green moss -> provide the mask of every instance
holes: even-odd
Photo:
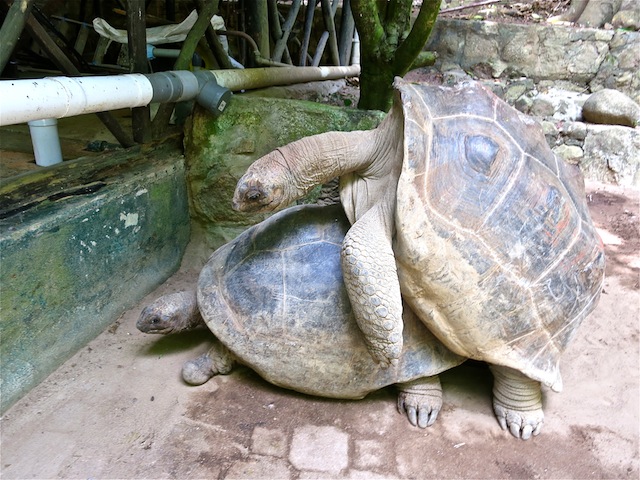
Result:
[[[213,119],[207,112],[197,109],[185,133],[185,155],[188,167],[188,177],[192,215],[210,235],[210,247],[215,248],[221,245],[218,240],[226,236],[219,233],[221,228],[230,231],[261,221],[265,216],[249,216],[235,212],[231,208],[232,195],[238,180],[254,160],[276,148],[304,137],[330,131],[368,130],[376,127],[384,116],[381,112],[372,112],[325,105],[307,101],[271,98],[234,96],[224,114],[217,119]]]
[[[94,169],[104,186],[97,192],[59,197],[60,187],[56,185],[47,192],[47,181],[41,181],[42,173],[3,186],[5,198],[14,198],[12,188],[21,190],[30,185],[40,185],[38,194],[31,198],[31,206],[0,220],[0,262],[3,278],[0,300],[0,348],[2,403],[3,410],[109,325],[113,320],[177,269],[189,238],[189,222],[184,165],[179,153],[149,150],[147,157],[130,153],[119,158],[91,159],[48,170],[53,178],[65,178],[69,193],[83,191],[80,182],[84,174],[74,178],[72,170]],[[12,210],[8,204],[5,213]]]

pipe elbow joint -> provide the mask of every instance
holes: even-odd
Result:
[[[195,98],[198,104],[212,113],[216,117],[220,115],[226,108],[231,98],[232,94],[231,90],[221,86],[217,82],[215,77],[210,71],[198,71],[194,73],[198,80],[199,86],[199,91]]]

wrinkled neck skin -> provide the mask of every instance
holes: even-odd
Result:
[[[375,131],[376,134],[368,161],[359,168],[342,175],[340,179],[340,198],[349,221],[353,224],[375,205],[379,205],[382,216],[380,220],[385,223],[385,229],[390,233],[393,227],[393,218],[395,210],[396,192],[399,176],[401,171],[403,155],[403,119],[401,107],[395,105],[383,122]]]
[[[346,197],[341,196],[347,215],[352,222],[374,204],[381,199],[390,186],[395,190],[401,165],[402,133],[401,118],[395,108],[377,129],[369,131],[341,132],[329,132],[305,138],[279,148],[254,162],[240,180],[234,196],[234,209],[249,212],[263,212],[277,210],[304,196],[314,187],[337,177],[341,177],[341,190],[346,191]]]

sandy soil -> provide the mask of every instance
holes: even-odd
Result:
[[[147,336],[134,329],[141,308],[161,294],[188,288],[196,281],[196,265],[205,252],[192,250],[182,270],[133,308],[2,416],[1,475],[4,479],[47,478],[273,478],[269,465],[278,462],[290,478],[613,478],[638,479],[640,474],[639,443],[639,388],[640,238],[640,190],[590,183],[588,193],[591,210],[607,248],[607,280],[598,308],[584,323],[563,359],[564,393],[544,392],[545,424],[542,434],[524,443],[501,431],[493,416],[490,403],[491,377],[485,365],[470,362],[442,375],[445,405],[435,425],[424,431],[413,427],[395,410],[395,391],[389,387],[361,401],[330,401],[301,395],[271,386],[246,368],[213,380],[201,387],[188,387],[179,378],[182,363],[206,350],[207,330],[167,337]],[[307,425],[335,427],[349,435],[349,466],[337,475],[298,471],[289,461],[285,447],[273,456],[256,455],[253,440],[258,429],[283,433],[289,443],[297,428]],[[254,466],[238,476],[236,466],[249,458]],[[367,455],[366,446],[376,446]]]

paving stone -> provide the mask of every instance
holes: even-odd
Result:
[[[276,459],[267,456],[251,455],[248,459],[236,462],[229,469],[224,477],[225,480],[239,479],[246,480],[257,479],[255,480],[270,479],[286,480],[291,478],[291,473],[285,461],[280,459]]]
[[[308,470],[324,472],[337,473],[348,466],[348,451],[349,437],[347,433],[335,427],[325,426],[313,426],[309,425],[295,429],[289,455],[290,462],[299,470]]]
[[[260,427],[256,427],[253,432],[252,437],[252,445],[251,449],[252,453],[273,456],[281,458],[285,457],[287,445],[285,433],[280,430],[272,430]]]
[[[378,467],[382,465],[384,456],[384,446],[379,442],[375,440],[357,440],[355,443],[355,465],[360,468],[365,468]]]
[[[385,475],[370,471],[350,470],[345,478],[351,480],[390,480],[399,478],[400,477]]]

